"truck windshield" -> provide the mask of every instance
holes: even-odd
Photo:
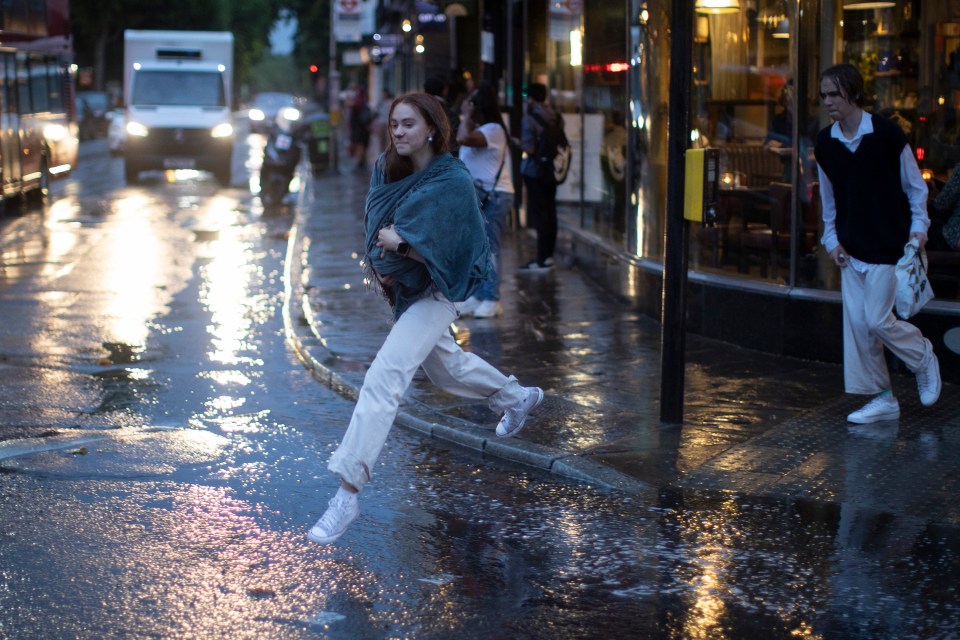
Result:
[[[222,107],[226,105],[221,76],[218,72],[196,71],[150,71],[145,70],[135,73],[131,104],[142,105],[181,106],[209,106]]]

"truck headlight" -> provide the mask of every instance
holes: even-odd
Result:
[[[249,119],[255,121],[263,121],[266,117],[263,111],[255,108],[251,108],[248,113]]]
[[[65,139],[68,135],[67,127],[57,124],[49,124],[44,127],[43,132],[44,138],[53,142],[58,142]]]
[[[131,121],[126,124],[126,130],[127,134],[132,136],[139,137],[146,137],[149,133],[149,129],[144,125],[135,121]]]
[[[216,138],[222,138],[229,137],[233,135],[233,128],[231,124],[227,123],[222,123],[215,126],[211,131],[211,137]]]
[[[300,119],[301,113],[299,110],[293,107],[286,107],[282,110],[281,114],[283,118],[289,121],[295,121]]]

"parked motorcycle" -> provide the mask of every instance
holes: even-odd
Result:
[[[308,130],[300,124],[300,112],[297,108],[287,107],[279,112],[264,149],[260,177],[260,198],[264,208],[273,208],[281,206],[289,191],[290,184],[300,160],[302,151],[301,147]]]

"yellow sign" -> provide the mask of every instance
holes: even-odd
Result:
[[[684,207],[684,218],[691,221],[703,222],[704,186],[705,149],[688,149],[685,153]]]

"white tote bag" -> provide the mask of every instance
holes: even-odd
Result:
[[[903,319],[908,319],[918,312],[935,296],[927,276],[927,259],[926,252],[920,249],[918,238],[911,238],[904,248],[904,255],[898,262],[895,268],[897,282],[895,307],[897,315]]]

